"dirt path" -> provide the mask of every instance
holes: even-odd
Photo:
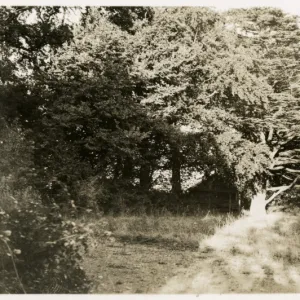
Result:
[[[163,294],[190,293],[194,294],[213,293],[300,293],[300,216],[289,214],[274,213],[267,216],[267,220],[252,220],[248,218],[242,218],[218,230],[214,235],[202,240],[199,250],[197,245],[180,247],[173,242],[159,241],[123,240],[118,237],[115,241],[101,244],[85,260],[85,269],[93,284],[92,293],[103,293],[108,294],[119,293],[132,294],[136,293]]]
[[[112,243],[105,243],[100,245],[84,262],[86,272],[93,283],[93,287],[90,293],[102,293],[106,294],[119,293],[127,294],[142,293],[151,293],[155,289],[164,285],[171,278],[177,274],[182,270],[186,270],[194,261],[197,254],[197,250],[185,249],[187,250],[172,249],[153,244],[128,243],[124,244],[117,241]]]
[[[228,226],[221,229],[213,236],[204,241],[200,248],[198,255],[189,267],[172,278],[161,288],[155,289],[154,293],[195,293],[197,294],[206,293],[291,293],[300,292],[300,277],[299,238],[293,235],[293,226],[298,226],[299,222],[297,216],[289,216],[277,213],[269,215],[265,221],[254,221],[248,218],[241,219]]]

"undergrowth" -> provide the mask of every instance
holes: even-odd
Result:
[[[194,216],[179,215],[175,215],[165,212],[162,212],[151,215],[143,214],[129,215],[131,214],[122,214],[117,216],[109,215],[105,215],[100,218],[95,216],[83,216],[78,219],[78,222],[82,222],[88,224],[93,224],[95,233],[97,236],[97,227],[100,236],[104,231],[110,240],[117,240],[129,243],[162,244],[160,245],[182,248],[198,248],[199,242],[206,237],[214,234],[217,229],[234,221],[237,217],[232,214],[225,214],[205,212]]]
[[[39,195],[29,188],[16,192],[9,189],[9,185],[2,181],[2,187],[0,184],[0,255],[1,259],[0,268],[0,293],[86,293],[89,289],[89,283],[81,266],[81,260],[87,251],[91,243],[92,231],[88,225],[77,224],[70,220],[63,219],[58,207],[54,205],[43,205]]]

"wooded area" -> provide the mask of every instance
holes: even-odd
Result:
[[[147,212],[164,208],[171,212],[186,208],[187,194],[182,186],[184,177],[189,182],[195,172],[201,174],[203,180],[209,180],[214,173],[232,188],[245,208],[258,207],[265,212],[266,207],[281,196],[296,201],[300,194],[293,194],[300,186],[300,39],[299,18],[274,8],[237,9],[221,12],[202,7],[90,7],[86,8],[54,7],[0,7],[0,190],[0,217],[3,243],[6,250],[11,232],[26,224],[19,235],[28,235],[27,241],[34,240],[36,235],[45,236],[40,251],[45,254],[39,266],[36,262],[37,253],[28,245],[27,259],[36,268],[50,276],[72,276],[70,292],[82,287],[82,271],[77,265],[78,256],[69,254],[87,243],[89,228],[80,228],[63,220],[64,213],[79,215],[87,211],[108,213],[133,212],[143,209]],[[73,244],[51,243],[80,232]],[[15,236],[11,242],[17,254],[23,243],[21,236]],[[24,276],[23,283],[36,291],[31,275]],[[163,172],[170,172],[170,180],[159,178]],[[72,21],[73,13],[80,14],[79,23]],[[59,258],[46,256],[58,250]],[[63,262],[65,266],[64,271],[54,269]],[[158,183],[162,188],[154,188]]]

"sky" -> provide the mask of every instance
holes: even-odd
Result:
[[[224,10],[231,8],[242,8],[260,6],[268,6],[281,8],[284,11],[288,13],[300,15],[300,1],[294,0],[254,0],[248,1],[250,0],[225,0],[221,1],[215,0],[200,0],[196,2],[198,3],[202,3],[200,5],[211,6],[215,6],[217,9]]]
[[[243,8],[257,6],[266,6],[277,7],[288,13],[300,15],[300,1],[294,0],[222,0],[154,0],[0,0],[0,5],[63,5],[74,6],[99,5],[138,6],[144,5],[151,6],[210,6],[214,7],[219,10],[225,10],[231,8]]]

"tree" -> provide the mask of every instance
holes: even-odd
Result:
[[[39,58],[46,56],[47,47],[54,49],[61,47],[63,43],[72,39],[73,35],[71,25],[65,23],[65,15],[68,10],[67,8],[59,7],[34,7],[25,6],[23,7],[2,7],[0,11],[0,42],[10,48],[11,51],[17,52],[20,62],[26,60],[30,63],[37,62]]]
[[[299,113],[295,108],[299,108],[299,43],[300,31],[295,17],[287,15],[276,9],[235,10],[222,14],[207,8],[159,8],[135,7],[129,8],[111,7],[87,8],[83,14],[82,23],[74,28],[64,23],[64,8],[12,8],[0,9],[1,39],[2,43],[0,96],[2,111],[7,121],[17,120],[27,131],[26,137],[35,142],[34,162],[39,171],[41,189],[54,180],[66,193],[60,198],[76,198],[75,185],[96,177],[103,183],[121,184],[130,190],[139,188],[145,192],[151,190],[153,171],[167,169],[172,170],[172,193],[178,200],[182,192],[181,181],[183,172],[199,171],[206,174],[217,173],[237,185],[242,198],[253,198],[252,204],[259,203],[263,209],[281,193],[296,185],[299,172]],[[34,22],[24,22],[27,15],[35,15]],[[270,192],[275,192],[265,202],[257,199],[266,199]]]
[[[257,141],[264,145],[268,148],[268,152],[269,162],[265,170],[266,175],[259,188],[261,197],[255,199],[263,203],[262,208],[270,204],[277,196],[293,187],[297,184],[300,164],[299,163],[299,127],[298,125],[300,117],[298,110],[299,103],[299,46],[300,30],[297,22],[297,17],[285,14],[280,9],[266,8],[255,8],[246,10],[233,10],[228,12],[227,17],[229,22],[234,25],[236,31],[240,32],[241,43],[242,43],[257,50],[260,55],[260,64],[269,84],[272,88],[270,95],[270,107],[265,116],[260,120],[249,120],[252,124],[252,128],[260,129]],[[267,199],[267,191],[274,193]]]
[[[39,82],[43,76],[42,70],[51,63],[50,57],[60,47],[66,42],[70,42],[73,36],[72,26],[66,22],[65,16],[71,9],[60,7],[24,7],[2,7],[0,10],[0,31],[1,53],[0,62],[1,66],[0,77],[0,90],[1,100],[0,104],[2,117],[9,124],[13,124],[24,136],[33,149],[33,158],[36,157],[36,151],[32,136],[34,136],[36,128],[39,128],[43,112],[42,108],[46,100],[41,96]],[[36,178],[31,178],[33,184]]]
[[[73,43],[62,48],[52,60],[52,68],[48,70],[41,79],[39,85],[45,88],[42,96],[45,100],[43,110],[43,115],[40,127],[35,134],[47,142],[39,145],[38,153],[40,167],[49,167],[49,161],[53,162],[52,168],[56,168],[56,174],[66,164],[58,165],[55,161],[59,160],[60,150],[57,154],[53,151],[65,146],[65,151],[72,151],[77,158],[77,162],[84,162],[89,166],[90,172],[85,176],[93,176],[98,175],[107,178],[113,176],[116,180],[120,175],[122,180],[131,182],[134,171],[133,167],[139,156],[139,144],[148,136],[149,124],[146,114],[141,107],[137,104],[139,97],[135,92],[137,84],[135,78],[130,76],[129,72],[132,62],[132,58],[128,34],[109,22],[103,16],[96,29],[83,28],[75,37]],[[75,169],[74,172],[62,172],[66,175],[79,173]],[[67,185],[75,180],[67,180]],[[69,166],[78,167],[70,162]]]
[[[245,153],[245,147],[252,147],[257,154],[266,150],[255,146],[255,140],[249,141],[245,138],[246,126],[245,120],[252,118],[260,119],[266,112],[268,105],[270,88],[258,64],[258,57],[254,51],[240,44],[238,35],[226,28],[226,22],[216,12],[202,8],[170,8],[157,10],[151,25],[136,33],[137,47],[144,47],[144,51],[137,55],[135,62],[135,70],[146,83],[146,95],[141,102],[150,109],[154,117],[165,120],[169,125],[178,129],[183,125],[193,125],[199,133],[212,133],[215,138],[215,142],[211,142],[211,150],[215,152],[215,159],[220,161],[218,168],[225,167],[226,154],[231,147],[230,143],[222,144],[222,138],[236,138],[235,147],[241,147]],[[178,169],[181,164],[178,160],[181,155],[178,141],[181,134],[178,130],[170,142],[173,152],[173,187],[174,191],[180,191],[179,184],[180,179]],[[253,173],[244,175],[243,184],[252,178]],[[227,163],[230,170],[239,164]],[[209,158],[205,156],[201,165],[207,165],[204,160]],[[237,171],[235,176],[242,176]],[[212,164],[210,159],[211,167],[219,164]],[[233,158],[238,163],[238,157]],[[241,190],[246,186],[240,185]],[[222,148],[226,144],[227,150]]]
[[[97,28],[97,23],[101,18],[105,16],[108,21],[116,25],[121,29],[131,34],[134,34],[136,30],[136,23],[138,22],[147,23],[152,21],[154,14],[154,10],[150,7],[119,7],[115,6],[111,7],[107,6],[105,7],[87,7],[85,11],[82,15],[82,24],[85,26],[96,26]]]
[[[66,22],[65,16],[70,9],[61,7],[33,7],[25,6],[23,7],[1,7],[0,12],[0,36],[1,52],[0,63],[1,67],[0,76],[0,82],[1,108],[3,112],[3,116],[10,121],[18,119],[23,126],[30,127],[39,114],[39,107],[43,105],[43,99],[30,94],[35,85],[34,76],[41,76],[40,72],[42,68],[50,64],[49,59],[54,52],[66,42],[71,42],[73,35],[72,26]]]

